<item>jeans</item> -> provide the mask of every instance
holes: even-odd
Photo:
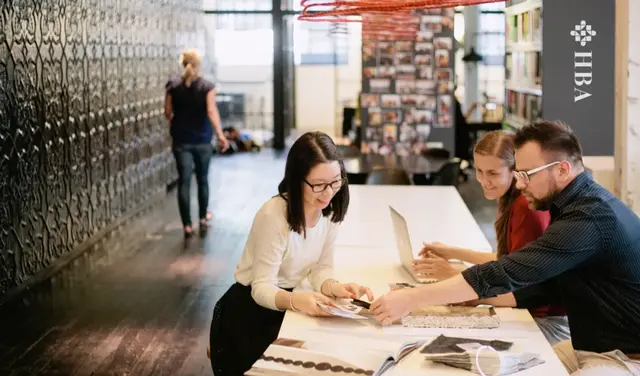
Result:
[[[213,145],[209,144],[201,144],[197,145],[185,144],[175,144],[173,147],[173,152],[177,167],[179,177],[178,186],[178,201],[180,214],[183,226],[191,226],[190,203],[190,191],[192,176],[195,166],[195,172],[198,189],[199,219],[205,219],[207,212],[209,196],[208,175],[209,166],[213,151]]]

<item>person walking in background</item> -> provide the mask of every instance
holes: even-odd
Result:
[[[178,204],[185,237],[191,237],[193,232],[190,209],[190,191],[192,174],[195,166],[195,173],[198,187],[199,223],[201,234],[205,233],[212,215],[208,210],[209,193],[208,180],[208,173],[209,165],[213,152],[212,138],[214,128],[223,153],[230,146],[223,133],[220,118],[215,99],[216,93],[214,84],[199,76],[201,58],[195,49],[187,49],[180,55],[180,62],[184,69],[182,77],[172,78],[167,82],[164,109],[165,116],[171,123],[170,132],[172,139],[172,149],[176,163],[179,178],[178,185]]]
[[[474,158],[477,178],[487,199],[498,201],[498,210],[495,226],[497,238],[497,253],[489,253],[463,249],[439,243],[426,243],[421,253],[425,258],[414,261],[414,271],[442,280],[456,275],[461,272],[447,261],[455,259],[475,264],[481,264],[492,261],[518,250],[541,236],[550,223],[550,213],[546,210],[537,210],[530,208],[527,199],[516,186],[516,181],[514,177],[515,163],[514,134],[506,131],[493,131],[486,134],[477,144],[474,149]],[[549,342],[553,344],[570,339],[570,332],[565,310],[561,306],[554,304],[531,308],[530,313]],[[510,293],[493,298],[472,301],[468,304],[491,304],[495,306],[510,306],[513,299]]]

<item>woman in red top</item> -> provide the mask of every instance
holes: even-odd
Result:
[[[528,243],[540,237],[550,223],[550,215],[548,211],[537,211],[530,209],[527,199],[515,186],[513,172],[515,165],[513,134],[503,131],[493,131],[484,136],[474,148],[474,161],[476,169],[476,177],[483,189],[486,198],[490,200],[498,200],[498,212],[495,227],[497,238],[497,253],[478,252],[438,243],[426,244],[421,252],[423,258],[413,262],[416,272],[440,279],[446,279],[460,272],[454,267],[447,260],[455,259],[474,264],[478,264],[493,261],[502,256],[518,250]],[[552,305],[529,310],[551,344],[570,339],[566,314],[563,307]],[[510,293],[493,298],[471,302],[471,304],[491,304],[495,306],[517,306],[514,296]]]

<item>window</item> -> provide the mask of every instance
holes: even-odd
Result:
[[[481,12],[479,22],[479,31],[476,36],[478,53],[483,57],[482,63],[478,65],[478,89],[481,96],[485,94],[493,101],[500,103],[504,103],[504,76],[505,40],[505,26],[504,3],[488,3],[480,5]],[[481,13],[484,11],[500,12],[498,13]]]
[[[233,10],[248,10],[246,11],[255,10],[272,10],[272,0],[205,0],[203,6],[205,10],[209,9],[218,11]]]
[[[499,11],[504,12],[505,6],[504,2],[494,2],[496,3],[491,3],[479,4],[478,7],[479,7],[481,11]]]
[[[262,14],[218,14],[205,17],[208,22],[215,22],[214,44],[216,61],[218,66],[248,66],[273,65],[273,33],[271,16]]]
[[[349,44],[356,43],[360,44],[361,40],[360,29],[357,24],[350,25],[318,22],[312,22],[300,21],[294,20],[294,52],[296,65],[344,65],[348,64],[349,51]]]
[[[505,26],[504,3],[499,2],[478,5],[480,10],[478,31],[475,36],[476,42],[474,47],[477,53],[483,57],[483,61],[478,64],[478,90],[482,100],[482,95],[486,93],[490,99],[499,103],[504,103],[504,69],[505,47]],[[465,63],[460,60],[469,49],[469,46],[466,51],[461,48],[456,52],[456,71],[458,86],[455,94],[459,98],[464,98]],[[460,43],[464,43],[463,37],[465,32],[464,16],[458,12],[455,16],[455,28],[454,33],[456,38]]]

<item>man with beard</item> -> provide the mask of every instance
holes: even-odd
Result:
[[[640,374],[640,236],[640,219],[627,206],[596,182],[584,168],[581,149],[578,139],[569,127],[559,122],[539,122],[524,127],[515,134],[515,149],[517,187],[522,190],[532,208],[551,211],[551,223],[541,237],[519,250],[492,262],[471,267],[456,276],[435,284],[390,292],[372,303],[371,308],[378,321],[386,325],[406,315],[420,306],[449,304],[487,298],[513,292],[511,305],[526,308],[555,303],[563,305],[567,311],[572,340],[553,347],[569,372],[577,374],[588,368],[597,367],[597,371],[607,375]]]

